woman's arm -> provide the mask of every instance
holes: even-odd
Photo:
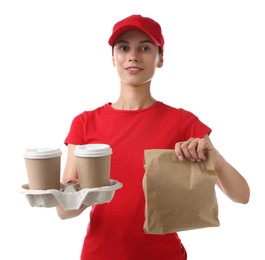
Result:
[[[67,159],[65,167],[63,176],[62,181],[64,184],[71,183],[76,183],[78,180],[78,176],[75,161],[74,153],[75,145],[69,144],[68,147],[68,152]],[[60,205],[57,205],[56,208],[58,216],[62,219],[67,219],[75,217],[81,214],[88,206],[82,205],[80,209],[76,210],[72,210],[68,211],[64,210]]]
[[[248,203],[250,195],[250,190],[248,185],[246,181],[240,173],[231,165],[217,152],[216,162],[217,182],[218,187],[231,199],[236,202],[242,203],[244,204]]]
[[[248,184],[241,174],[231,165],[224,159],[214,147],[211,142],[208,135],[203,138],[190,138],[188,141],[176,143],[175,147],[175,151],[177,156],[182,161],[184,157],[188,159],[192,162],[200,162],[206,160],[206,155],[205,151],[216,151],[216,160],[215,169],[217,173],[217,184],[220,189],[232,200],[236,202],[245,204],[248,203],[250,195],[250,190]]]

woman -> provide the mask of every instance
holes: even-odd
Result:
[[[175,149],[176,156],[182,161],[185,157],[196,164],[206,160],[205,150],[212,150],[217,152],[216,166],[217,178],[217,184],[224,193],[232,200],[239,203],[247,203],[250,195],[248,184],[238,171],[231,166],[215,149],[210,140],[209,136],[211,129],[203,123],[192,113],[188,111],[171,107],[155,99],[150,93],[151,81],[157,68],[161,68],[163,64],[164,40],[160,25],[152,19],[138,15],[132,15],[116,23],[113,28],[109,43],[112,48],[112,61],[117,70],[120,81],[120,94],[116,102],[106,104],[94,110],[81,113],[74,118],[68,135],[64,143],[68,146],[68,155],[63,178],[64,183],[73,182],[78,179],[74,156],[75,145],[94,143],[106,143],[110,145],[113,151],[111,159],[111,178],[119,181],[123,184],[123,188],[118,190],[110,203],[97,205],[92,208],[86,237],[85,237],[81,256],[81,260],[109,260],[148,260],[182,260],[187,259],[186,251],[177,234],[155,235],[145,234],[143,229],[145,204],[142,183],[144,172],[144,150],[157,148],[166,149]],[[61,218],[65,219],[77,216],[85,210],[87,206],[75,211],[64,211],[59,205],[56,210]]]

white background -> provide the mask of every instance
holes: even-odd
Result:
[[[89,217],[89,209],[77,218],[63,221],[59,219],[54,208],[38,208],[30,207],[25,197],[16,190],[27,181],[23,153],[26,146],[59,146],[62,150],[62,171],[66,158],[66,148],[63,144],[73,117],[79,113],[116,100],[119,92],[119,81],[111,62],[111,49],[107,42],[115,22],[134,13],[152,17],[162,25],[165,40],[165,60],[163,68],[158,70],[152,84],[154,98],[176,107],[182,107],[193,112],[205,123],[213,129],[211,137],[216,147],[230,163],[236,167],[248,181],[251,189],[251,199],[247,205],[235,204],[217,190],[221,227],[181,232],[179,235],[188,252],[189,260],[250,259],[265,259],[264,242],[263,236],[265,231],[264,196],[264,149],[265,145],[264,138],[265,40],[265,8],[262,0],[178,1],[137,0],[133,1],[109,0],[102,1],[16,0],[1,0],[0,5],[0,114],[1,126],[0,130],[1,144],[0,154],[1,166],[1,197],[0,232],[1,242],[0,259],[26,259],[30,260],[55,259],[78,260]]]

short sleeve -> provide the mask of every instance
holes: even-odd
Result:
[[[183,135],[183,140],[186,140],[192,137],[197,138],[202,138],[206,135],[210,135],[210,134],[212,131],[213,130],[209,127],[198,118],[197,116],[190,112],[186,110],[182,109],[181,117],[180,122],[181,120],[181,129],[184,136]]]
[[[64,143],[67,145],[70,144],[80,145],[81,144],[85,144],[85,111],[84,113],[77,115],[73,120],[68,134],[66,138]]]

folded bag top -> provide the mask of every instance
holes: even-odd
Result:
[[[215,169],[215,163],[216,153],[211,151],[208,152],[206,161],[198,163],[194,163],[187,160],[179,161],[173,149],[151,149],[144,151],[145,168],[145,172],[143,180],[143,187],[145,199],[145,213],[144,232],[150,234],[162,234],[209,227],[216,227],[220,226],[218,215],[218,205],[215,190],[215,186],[217,175]]]

